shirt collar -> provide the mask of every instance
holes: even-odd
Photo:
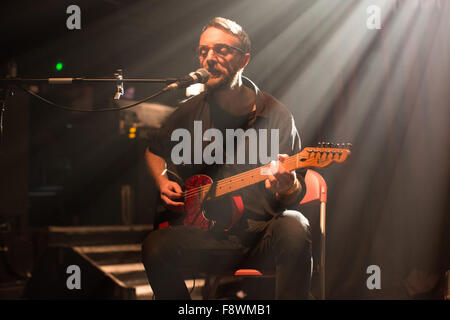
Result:
[[[262,91],[258,88],[256,84],[248,78],[244,76],[242,76],[243,84],[248,87],[254,90],[256,99],[256,107],[255,116],[258,117],[262,117],[267,118],[268,116],[266,112],[265,111],[264,95]]]

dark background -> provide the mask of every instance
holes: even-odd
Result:
[[[449,1],[314,1],[310,0],[272,1],[267,0],[225,1],[111,1],[11,1],[2,3],[0,25],[2,77],[8,74],[8,62],[15,61],[18,77],[112,77],[117,68],[123,68],[125,77],[180,77],[197,68],[193,54],[202,26],[214,16],[223,16],[237,21],[246,29],[252,41],[252,60],[244,73],[262,89],[280,99],[293,112],[304,146],[311,146],[320,141],[351,142],[354,146],[348,162],[319,170],[328,182],[327,297],[335,299],[400,299],[416,297],[433,297],[433,289],[449,267],[450,151],[448,122],[450,118],[450,41],[448,36],[450,13]],[[125,112],[95,113],[69,112],[55,109],[16,89],[15,96],[8,100],[1,157],[0,221],[19,228],[53,225],[111,225],[152,223],[152,207],[155,197],[153,187],[146,174],[143,162],[145,133],[132,140],[120,127]],[[40,85],[39,94],[60,104],[94,109],[114,105],[115,86],[110,85],[78,86],[56,86]],[[368,31],[366,7],[374,3],[382,7],[382,29]],[[382,290],[367,290],[367,266],[379,265],[382,273]],[[81,30],[68,30],[66,8],[74,3],[81,8]],[[144,98],[159,89],[161,85],[125,85],[135,89],[133,99]],[[130,186],[132,193],[131,216],[124,217],[121,194],[124,186]],[[172,106],[183,96],[183,91],[158,98],[156,102]],[[65,63],[62,71],[55,71],[57,61]],[[413,282],[416,290],[407,291]]]

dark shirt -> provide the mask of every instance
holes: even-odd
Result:
[[[260,129],[267,129],[267,155],[271,155],[270,145],[271,137],[271,129],[279,129],[279,153],[291,155],[300,152],[301,146],[300,139],[292,115],[284,105],[272,96],[258,89],[255,84],[248,79],[243,77],[243,84],[256,91],[256,110],[245,116],[233,116],[217,105],[209,94],[205,92],[186,100],[170,115],[156,135],[151,138],[149,144],[149,151],[165,159],[168,164],[169,168],[174,168],[171,155],[173,147],[181,141],[171,141],[171,136],[173,131],[180,128],[186,129],[191,135],[191,158],[190,163],[186,163],[175,166],[178,174],[184,179],[196,174],[202,173],[207,174],[215,180],[234,175],[258,167],[267,163],[261,163],[258,155],[256,163],[250,163],[250,158],[248,140],[245,140],[245,150],[246,156],[244,164],[238,164],[237,158],[240,154],[236,149],[237,141],[235,140],[234,160],[232,164],[226,164],[226,156],[229,152],[226,148],[226,129],[240,129],[246,130],[253,127],[258,133]],[[305,170],[297,170],[297,175],[303,188],[302,192],[290,208],[278,201],[273,193],[267,190],[263,182],[242,189],[238,192],[242,197],[245,209],[242,224],[245,229],[259,229],[264,228],[264,223],[285,210],[296,207],[305,194],[306,188],[304,181]],[[223,164],[214,164],[208,165],[203,162],[199,164],[195,164],[194,127],[194,121],[201,121],[202,129],[202,134],[209,128],[219,129],[223,135]],[[203,140],[202,150],[212,142]],[[257,135],[259,150],[259,139]],[[197,163],[199,158],[197,153]]]

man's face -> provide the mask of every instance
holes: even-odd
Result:
[[[236,83],[238,71],[242,69],[248,62],[250,55],[239,51],[240,47],[240,42],[237,37],[221,29],[213,27],[209,27],[201,34],[199,42],[199,48],[201,48],[199,56],[199,62],[201,67],[206,69],[210,72],[210,77],[206,85],[209,90],[226,89],[231,87]],[[220,49],[220,53],[215,51],[213,48]]]

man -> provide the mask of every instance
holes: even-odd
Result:
[[[175,129],[184,128],[194,135],[194,121],[201,121],[203,130],[214,128],[225,134],[230,129],[256,130],[263,133],[275,128],[278,132],[276,144],[279,150],[278,165],[273,167],[265,181],[240,190],[244,208],[243,217],[227,233],[219,224],[207,232],[191,226],[172,226],[151,232],[144,242],[142,250],[143,259],[149,282],[157,299],[189,299],[190,295],[184,283],[184,275],[191,275],[197,272],[220,272],[245,267],[276,268],[275,299],[304,299],[308,296],[311,273],[311,243],[308,221],[296,210],[287,210],[296,208],[305,193],[304,172],[289,172],[283,164],[288,156],[300,152],[300,140],[291,114],[279,101],[258,89],[251,81],[242,76],[243,70],[250,60],[250,42],[247,35],[238,24],[228,19],[214,18],[204,28],[199,40],[197,54],[201,67],[209,71],[210,77],[206,84],[206,91],[184,102],[169,118],[156,136],[151,141],[145,155],[149,170],[159,190],[162,201],[169,207],[184,206],[181,184],[168,179],[165,168],[172,164],[171,153],[174,146],[171,135]],[[211,165],[189,161],[176,167],[183,179],[195,174],[206,173],[215,177],[225,177],[244,172],[261,164],[224,161]],[[210,210],[218,220],[232,210],[222,202]],[[232,154],[235,161],[238,154],[223,142],[223,155]],[[247,142],[245,149],[249,160],[251,150]]]

